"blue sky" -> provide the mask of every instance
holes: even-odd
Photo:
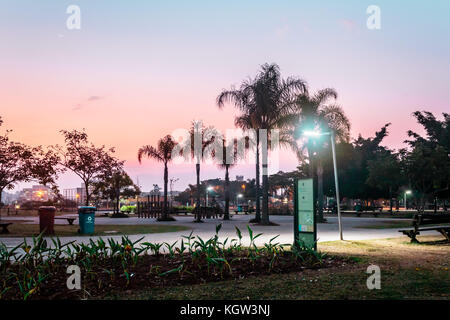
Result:
[[[338,100],[352,121],[352,136],[369,136],[388,122],[393,122],[386,144],[394,148],[401,148],[408,129],[419,130],[410,114],[414,111],[425,109],[438,114],[448,110],[450,74],[450,1],[146,1],[49,1],[0,0],[0,79],[1,115],[5,121],[5,127],[11,128],[15,139],[31,144],[52,144],[60,142],[59,129],[85,129],[95,143],[116,146],[119,156],[127,161],[127,168],[133,177],[137,176],[146,189],[161,180],[161,169],[155,163],[137,164],[136,149],[144,144],[155,144],[158,138],[178,128],[186,128],[194,117],[221,129],[232,128],[236,112],[231,106],[220,112],[215,106],[215,99],[221,90],[240,83],[244,79],[255,74],[262,63],[277,62],[284,76],[297,76],[306,80],[312,90],[333,86],[339,93]],[[74,31],[66,29],[66,7],[77,4],[81,9],[82,29]],[[368,5],[378,5],[381,10],[381,30],[368,30],[366,26]],[[192,168],[173,168],[173,174],[180,178],[179,188],[183,188],[192,178]],[[286,154],[281,163],[282,170],[294,170],[296,161],[292,154]],[[203,178],[210,178],[223,175],[214,167],[205,167]],[[252,166],[244,166],[231,173],[253,177]],[[64,177],[60,183],[66,187],[79,183],[74,178]],[[127,125],[138,130],[123,130]]]

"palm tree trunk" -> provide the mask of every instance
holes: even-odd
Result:
[[[318,222],[325,222],[324,215],[324,205],[323,178],[323,168],[321,160],[320,161],[320,157],[317,162],[317,177],[318,181],[317,185],[318,205],[318,209],[317,207],[318,213]]]
[[[268,202],[268,194],[269,196],[268,187],[268,179],[267,168],[267,164],[263,164],[263,186],[262,205],[263,203],[262,212],[262,217],[261,224],[265,225],[269,225],[270,223],[269,219]]]
[[[195,222],[202,222],[201,217],[201,210],[200,197],[201,199],[200,190],[200,163],[197,163],[196,166],[196,188],[197,186],[196,195],[196,204],[197,218],[196,216]]]
[[[225,168],[225,206],[224,219],[222,220],[228,220],[230,219],[229,210],[230,197],[229,184],[229,167],[228,164]]]
[[[256,175],[255,180],[256,184],[255,207],[255,218],[249,221],[252,222],[257,222],[257,223],[261,222],[260,198],[260,174],[259,143],[259,133],[257,129],[256,134]]]
[[[163,220],[167,220],[168,216],[168,205],[167,207],[168,201],[168,197],[167,199],[168,193],[168,170],[167,163],[165,163],[164,168],[164,199],[163,210],[163,214],[162,216]]]

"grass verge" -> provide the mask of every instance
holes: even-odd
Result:
[[[189,230],[189,227],[174,225],[96,225],[94,236],[98,236],[129,235],[138,234],[161,233]],[[10,234],[2,234],[1,237],[29,237],[39,235],[39,225],[33,224],[26,224],[14,223],[8,227]],[[77,224],[71,225],[61,225],[54,225],[55,235],[59,237],[72,236],[81,236],[78,233],[79,226]]]
[[[347,263],[343,262],[340,266],[316,270],[301,270],[287,274],[267,275],[242,279],[201,284],[169,287],[138,291],[125,291],[104,297],[106,299],[192,299],[196,300],[213,299],[234,299],[238,300],[269,299],[425,299],[450,299],[450,281],[449,268],[450,244],[440,242],[441,237],[427,236],[420,239],[423,243],[419,245],[410,244],[406,238],[385,239],[381,240],[331,242],[319,243],[319,250],[328,254],[348,258],[357,263]],[[381,270],[381,290],[368,290],[366,284],[368,276],[366,272],[367,268],[371,263],[379,266]]]

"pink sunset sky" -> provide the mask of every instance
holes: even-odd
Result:
[[[146,160],[139,166],[136,155],[139,147],[146,144],[154,145],[158,139],[178,128],[188,128],[192,120],[196,119],[222,130],[234,128],[233,121],[237,111],[231,105],[220,111],[215,104],[217,94],[249,77],[253,77],[262,63],[278,63],[284,77],[297,76],[307,81],[311,91],[327,87],[334,87],[339,94],[338,102],[344,109],[352,123],[352,136],[371,136],[386,123],[392,122],[385,145],[394,148],[404,147],[407,129],[420,131],[411,114],[418,109],[432,111],[438,116],[449,109],[450,93],[450,45],[448,39],[450,24],[446,16],[450,10],[449,2],[439,1],[427,6],[425,1],[410,1],[407,8],[389,1],[378,1],[382,14],[381,30],[369,30],[366,26],[367,1],[348,1],[343,5],[328,0],[320,4],[298,1],[235,1],[216,3],[209,1],[187,2],[107,1],[45,1],[7,1],[0,3],[0,115],[4,121],[3,129],[12,129],[11,139],[33,145],[50,145],[62,142],[59,129],[85,129],[93,143],[116,147],[118,157],[126,161],[126,170],[147,191],[156,183],[162,186],[162,165]],[[195,181],[194,165],[172,165],[169,172],[171,177],[180,178],[174,189],[181,190]],[[68,30],[66,26],[66,7],[73,3],[81,7],[81,30]],[[294,170],[297,162],[293,154],[284,150],[280,160],[280,170]],[[244,175],[246,179],[255,177],[253,166],[249,164],[232,169],[231,176]],[[222,177],[224,173],[211,164],[202,168],[202,179]],[[71,175],[63,175],[59,181],[61,188],[77,187],[81,182]]]

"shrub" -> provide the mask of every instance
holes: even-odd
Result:
[[[136,211],[136,205],[127,205],[129,206],[123,205],[120,209],[121,212],[130,213],[135,213]]]

